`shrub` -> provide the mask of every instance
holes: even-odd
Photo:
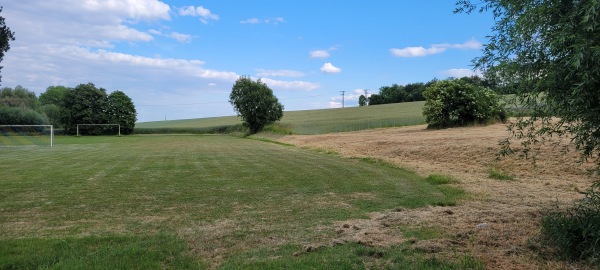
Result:
[[[506,120],[506,112],[499,102],[499,97],[492,91],[486,88],[480,86],[476,86],[460,80],[445,80],[436,82],[426,89],[423,94],[426,98],[426,102],[423,108],[423,113],[429,128],[443,128],[455,126],[463,126],[473,124],[487,124],[493,122]]]
[[[46,125],[50,123],[46,115],[38,112],[31,109],[25,109],[13,107],[8,107],[0,106],[0,125]]]
[[[584,198],[571,207],[563,210],[557,207],[548,211],[541,220],[541,234],[543,243],[555,247],[560,255],[567,259],[586,261],[592,264],[600,263],[600,182],[596,182],[592,187],[588,189]]]

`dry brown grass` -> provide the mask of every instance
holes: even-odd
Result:
[[[499,149],[498,142],[508,136],[505,125],[497,124],[484,127],[455,128],[442,130],[427,130],[425,126],[417,126],[320,135],[294,135],[282,137],[278,141],[304,147],[337,152],[346,157],[371,157],[381,159],[415,171],[421,175],[438,174],[450,175],[458,180],[458,186],[472,194],[471,198],[453,207],[433,207],[399,211],[390,210],[383,213],[374,213],[371,220],[341,222],[335,225],[341,240],[359,241],[372,245],[386,245],[406,241],[397,231],[388,228],[400,226],[435,227],[445,232],[445,238],[423,241],[414,243],[415,248],[436,253],[451,253],[453,249],[469,252],[491,269],[569,269],[574,266],[562,262],[540,257],[540,251],[535,239],[539,231],[538,221],[543,208],[557,202],[566,204],[582,197],[581,191],[589,187],[594,180],[586,171],[595,164],[580,164],[578,153],[563,153],[550,146],[542,147],[534,165],[531,161],[512,157],[496,160]],[[491,179],[487,172],[493,167],[515,176],[515,181]]]

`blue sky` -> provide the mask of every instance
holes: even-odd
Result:
[[[184,1],[178,0],[21,0],[2,3],[4,8],[1,14],[17,37],[1,63],[2,87],[22,86],[39,94],[52,85],[74,86],[91,82],[110,91],[121,90],[134,100],[139,122],[235,115],[227,99],[237,77],[246,76],[262,80],[272,89],[287,111],[341,107],[341,91],[345,91],[345,107],[357,106],[358,97],[366,91],[376,93],[381,86],[429,81],[434,78],[457,77],[474,74],[470,61],[479,54],[494,21],[490,14],[453,14],[454,1],[432,0],[409,1],[259,0],[250,1],[226,0]]]

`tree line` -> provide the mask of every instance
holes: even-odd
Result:
[[[71,88],[63,86],[50,86],[38,98],[35,93],[21,86],[13,88],[7,87],[0,89],[0,125],[53,125],[57,128],[63,128],[66,134],[76,134],[77,124],[120,124],[122,134],[129,134],[133,132],[137,118],[135,107],[131,99],[123,92],[118,90],[107,94],[106,89],[96,87],[92,82]],[[85,134],[98,135],[113,131],[115,127],[107,126],[90,126],[80,130],[80,133]]]
[[[391,86],[381,86],[377,94],[373,94],[368,97],[364,95],[359,96],[359,106],[375,105],[395,103],[419,101],[425,101],[426,99],[423,94],[425,90],[441,80],[435,78],[427,82],[410,83],[405,85],[392,84]],[[467,76],[459,78],[449,78],[446,80],[456,80],[478,87],[485,87],[499,94],[511,94],[515,92],[516,86],[507,84],[502,84],[495,81],[494,79],[475,75],[476,76]]]

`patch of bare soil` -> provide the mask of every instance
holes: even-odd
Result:
[[[399,211],[391,210],[373,214],[371,220],[351,220],[334,225],[340,237],[333,242],[354,241],[370,245],[391,245],[406,241],[399,232],[387,227],[407,226],[435,228],[445,232],[444,238],[424,241],[412,241],[416,249],[439,254],[450,254],[455,250],[467,251],[485,263],[487,269],[569,269],[574,266],[561,262],[540,258],[539,246],[535,240],[539,233],[539,219],[543,209],[551,206],[555,203],[568,204],[582,197],[580,192],[590,186],[594,180],[587,171],[595,165],[587,163],[580,164],[578,154],[573,152],[564,153],[549,145],[541,148],[534,164],[531,160],[524,160],[515,156],[496,160],[500,149],[498,142],[509,135],[504,123],[482,127],[455,128],[442,130],[427,130],[425,126],[417,126],[320,135],[293,135],[282,137],[278,141],[303,147],[337,152],[346,157],[369,157],[381,159],[415,171],[421,175],[438,174],[450,175],[458,180],[457,185],[471,194],[470,198],[453,207],[431,207]],[[515,180],[500,180],[489,178],[489,168],[495,168],[514,176]]]

